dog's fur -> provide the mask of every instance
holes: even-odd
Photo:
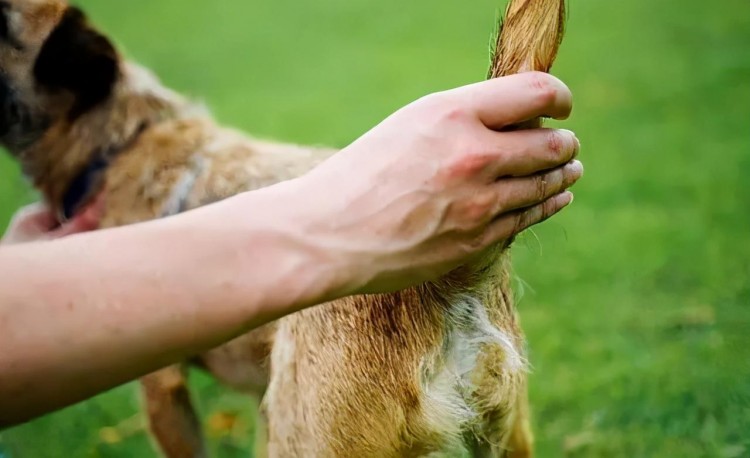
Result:
[[[476,456],[530,456],[532,443],[528,422],[524,344],[511,299],[507,243],[487,254],[482,261],[460,268],[439,281],[391,294],[351,297],[300,312],[244,336],[191,360],[230,386],[263,396],[267,453],[271,456],[379,457],[470,454]],[[101,227],[119,226],[181,212],[235,194],[299,176],[335,152],[331,149],[303,147],[259,140],[217,125],[203,109],[165,88],[146,70],[122,59],[109,40],[92,28],[82,13],[62,0],[3,0],[0,9],[0,139],[48,202],[64,216],[77,212],[96,197],[104,199]],[[513,0],[491,77],[532,69],[549,70],[561,36],[563,0]],[[191,405],[183,364],[142,378],[152,430],[163,452],[170,457],[204,456],[199,423]],[[71,186],[81,186],[82,173],[86,183],[70,203]]]

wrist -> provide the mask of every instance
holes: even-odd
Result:
[[[232,222],[222,221],[234,228],[225,248],[234,251],[238,264],[234,272],[243,288],[251,288],[255,291],[246,290],[245,294],[254,294],[258,308],[254,313],[265,322],[354,292],[356,288],[350,256],[331,247],[320,234],[321,222],[336,216],[327,213],[322,202],[316,202],[304,193],[302,182],[295,180],[260,190],[239,195],[226,202],[226,214],[232,215]],[[254,280],[248,282],[248,276],[253,276]]]

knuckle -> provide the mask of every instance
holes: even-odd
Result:
[[[475,231],[482,228],[493,219],[497,205],[495,197],[489,193],[485,193],[465,200],[459,203],[455,207],[455,211],[452,216],[455,224],[455,229],[465,234]]]
[[[471,151],[460,155],[453,160],[449,166],[449,175],[453,177],[473,177],[480,173],[488,167],[492,159],[488,154],[480,151]]]
[[[565,134],[557,130],[551,129],[547,134],[547,149],[552,152],[553,157],[557,158],[565,151],[566,141]]]
[[[444,92],[437,92],[422,97],[418,99],[413,103],[413,107],[417,108],[428,115],[435,116],[435,115],[444,111],[451,105],[449,95]]]
[[[455,103],[445,102],[441,108],[439,117],[444,121],[451,122],[463,121],[469,118],[469,112],[461,103]]]
[[[468,111],[459,98],[452,96],[450,92],[438,92],[423,97],[416,103],[430,115],[443,120],[454,120],[465,119],[468,115]]]
[[[531,71],[524,74],[528,80],[529,86],[534,89],[543,89],[548,87],[548,74],[540,71]]]
[[[512,225],[513,229],[511,234],[517,234],[523,231],[527,227],[528,223],[527,222],[529,210],[524,212],[519,212],[513,216]]]
[[[547,175],[541,175],[534,177],[534,184],[536,191],[536,200],[540,200],[544,198],[546,194],[547,188]]]
[[[522,212],[520,212],[514,216],[513,234],[517,234],[532,226],[541,222],[551,217],[558,212],[559,209],[554,198],[550,198],[543,202]]]
[[[541,213],[540,222],[550,217],[555,214],[556,210],[556,206],[554,200],[555,199],[550,199],[542,204],[542,209]]]
[[[463,244],[463,248],[466,253],[474,253],[480,250],[485,247],[487,243],[486,241],[487,237],[484,232],[479,232],[469,237]]]
[[[543,107],[551,106],[556,101],[558,94],[558,86],[550,75],[542,72],[530,72],[528,77],[529,79],[529,85],[535,95],[534,96],[538,104]]]
[[[486,228],[457,228],[455,233],[454,246],[463,255],[471,255],[482,249],[486,244],[487,233]]]
[[[467,220],[476,224],[480,224],[488,219],[492,214],[493,210],[496,206],[495,198],[490,194],[481,194],[474,197],[468,201],[464,209],[464,215]]]

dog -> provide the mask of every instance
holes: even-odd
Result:
[[[482,259],[455,270],[440,280],[390,294],[349,297],[293,314],[182,363],[142,377],[142,387],[151,431],[163,454],[169,457],[206,457],[199,420],[190,402],[185,370],[190,365],[201,366],[225,385],[262,397],[263,455],[277,457],[505,456],[530,457],[533,439],[529,427],[524,339],[513,305],[510,282],[509,240],[486,253]],[[0,142],[20,164],[25,175],[64,222],[102,201],[101,228],[114,227],[172,215],[240,193],[298,177],[337,152],[335,148],[315,148],[259,139],[217,124],[206,109],[161,85],[147,69],[123,59],[107,37],[94,28],[81,10],[63,0],[1,0],[0,5]],[[501,32],[490,77],[526,70],[549,71],[562,35],[564,0],[512,0]],[[535,127],[537,121],[517,128]]]

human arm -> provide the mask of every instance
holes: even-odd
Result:
[[[579,146],[572,133],[548,130],[497,133],[502,127],[542,115],[565,118],[571,110],[570,92],[558,80],[544,74],[526,74],[489,81],[431,96],[404,108],[306,176],[169,218],[64,238],[0,248],[0,398],[0,425],[11,425],[75,402],[211,348],[253,328],[303,308],[350,294],[390,291],[434,278],[498,241],[507,238],[561,210],[573,196],[563,192],[581,176],[582,168],[572,160]]]

